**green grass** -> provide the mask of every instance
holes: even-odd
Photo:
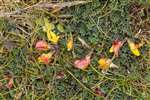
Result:
[[[45,9],[33,9],[29,10],[25,13],[11,15],[13,17],[0,17],[0,81],[3,85],[0,90],[0,100],[13,100],[19,92],[22,96],[17,96],[22,100],[67,100],[150,100],[150,70],[149,57],[150,53],[149,49],[150,47],[149,43],[150,19],[150,7],[148,3],[150,1],[134,0],[93,0],[93,1],[84,5],[79,5],[68,8],[64,8],[61,12],[53,14]],[[35,50],[35,45],[36,41],[42,39],[47,41],[46,34],[42,31],[43,21],[42,23],[43,18],[48,18],[53,24],[63,23],[65,29],[65,33],[59,33],[62,37],[59,42],[59,52],[55,57],[53,63],[46,65],[41,64],[37,62],[37,58],[41,53]],[[100,69],[99,70],[97,61],[99,60],[100,56],[104,56],[110,59],[113,55],[109,53],[109,49],[112,45],[112,41],[118,38],[122,40],[128,37],[137,42],[143,41],[146,43],[140,48],[141,56],[137,57],[132,54],[126,42],[122,48],[121,48],[119,57],[114,59],[114,63],[120,67],[117,69],[110,69],[107,74],[103,74]],[[77,36],[82,37],[94,50],[92,57],[92,62],[87,71],[84,71],[77,69],[72,66],[72,62],[77,58],[83,58],[91,49],[84,48],[78,40]],[[2,2],[2,13],[12,11],[36,4],[37,0],[32,0],[29,2],[10,2],[8,3]],[[74,48],[73,52],[68,52],[65,44],[66,38],[70,33],[74,33]],[[5,77],[9,75],[9,74],[14,77],[14,87],[10,89],[6,88],[7,81]],[[92,89],[94,87],[99,87],[107,96],[97,96]],[[56,73],[62,70],[65,74],[64,79],[56,79]],[[135,34],[141,29],[142,33],[135,38]],[[69,14],[70,18],[66,18]],[[65,15],[65,18],[60,17]]]

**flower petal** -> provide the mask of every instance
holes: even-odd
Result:
[[[109,67],[110,63],[110,59],[102,58],[98,61],[100,69],[105,70],[107,70]]]
[[[138,49],[131,49],[132,53],[137,56],[140,56],[140,53]]]
[[[102,73],[106,73],[109,68],[118,68],[118,66],[113,63],[111,59],[104,58],[100,58],[98,62],[99,63],[99,67],[102,71]]]
[[[13,78],[10,78],[6,86],[8,88],[12,88],[13,86],[14,81]]]
[[[113,63],[111,63],[110,66],[110,68],[119,68],[119,66],[118,66]]]
[[[67,49],[68,51],[72,50],[73,46],[73,40],[72,35],[67,41]]]
[[[119,51],[123,44],[123,42],[117,39],[113,41],[113,44],[109,51],[110,53],[114,52],[114,55],[117,56],[119,55]]]
[[[127,41],[129,45],[130,49],[136,49],[136,47],[134,43],[134,42],[129,39],[127,39]]]
[[[114,48],[114,46],[112,46],[109,51],[111,53],[115,51],[113,50]]]
[[[54,32],[51,31],[47,33],[48,40],[55,44],[57,44],[59,39],[59,35],[58,37]]]
[[[48,46],[47,42],[40,40],[36,43],[35,47],[37,50],[44,51],[49,49],[49,44]]]
[[[38,62],[42,63],[47,64],[50,62],[50,58],[52,58],[53,53],[51,52],[47,54],[43,54],[38,58]]]
[[[139,53],[138,47],[135,43],[134,45],[134,42],[129,39],[127,39],[127,41],[129,45],[130,49],[135,56],[140,56],[140,51]]]
[[[85,57],[85,58],[77,60],[74,62],[74,67],[78,68],[79,69],[85,70],[89,65],[91,61],[90,58],[92,57],[89,55]]]

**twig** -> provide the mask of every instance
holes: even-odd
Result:
[[[82,43],[81,44],[89,49],[91,48],[83,39],[78,36],[78,38],[77,36],[78,40]]]
[[[92,94],[96,96],[98,95],[96,94],[95,94],[92,90],[88,88],[75,77],[69,70],[67,70],[68,74],[70,74],[81,86]]]
[[[18,10],[10,12],[0,13],[0,17],[8,17],[12,16],[16,14],[20,14],[30,9],[36,8],[35,9],[41,8],[44,9],[44,8],[49,9],[55,10],[52,12],[56,12],[59,11],[64,8],[66,7],[77,6],[75,5],[85,4],[90,2],[92,1],[71,1],[73,2],[69,2],[57,3],[46,2],[42,3],[44,2],[41,3],[41,2],[31,6]]]

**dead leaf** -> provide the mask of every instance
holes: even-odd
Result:
[[[1,81],[0,84],[0,90],[3,86],[3,83]]]
[[[65,78],[65,74],[64,71],[60,71],[56,73],[56,79],[64,79]]]
[[[16,43],[13,41],[6,41],[3,43],[4,49],[5,47],[8,51],[12,51],[16,46],[17,48],[17,43]]]
[[[12,77],[10,80],[9,78],[8,84],[7,82],[6,87],[10,89],[11,88],[13,87],[14,81]]]
[[[45,3],[45,2],[38,3],[34,5],[25,7],[25,8],[18,10],[16,10],[11,12],[7,12],[0,14],[0,17],[8,17],[18,14],[22,14],[24,12],[29,11],[33,11],[30,9],[36,8],[37,9],[41,8],[42,10],[44,8],[53,10],[50,12],[55,13],[59,11],[64,8],[74,6],[86,4],[90,2],[93,2],[91,1],[72,1],[70,2],[60,2],[56,3],[48,2]]]
[[[107,94],[105,94],[103,90],[102,92],[102,89],[98,87],[94,87],[93,90],[95,93],[96,94],[99,96],[103,96],[103,97]]]
[[[82,38],[78,37],[78,39],[81,43],[82,45],[90,49],[91,48]]]
[[[18,92],[17,94],[16,92],[14,99],[16,100],[20,100],[22,95],[22,92]]]

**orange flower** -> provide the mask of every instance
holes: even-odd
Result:
[[[67,49],[68,51],[72,50],[73,46],[73,39],[71,35],[67,41]]]
[[[40,51],[44,51],[49,49],[49,45],[47,44],[48,43],[42,40],[40,40],[36,43],[35,48]]]
[[[47,54],[43,54],[38,58],[38,62],[42,63],[47,64],[50,62],[50,58],[52,58],[53,53],[51,52]]]
[[[109,51],[110,53],[114,52],[114,55],[117,56],[119,55],[119,51],[123,44],[123,42],[117,39],[113,41],[113,44]]]
[[[86,57],[75,61],[74,63],[74,67],[80,69],[85,70],[89,65],[91,61],[90,57],[91,58],[90,54],[89,56],[88,54]]]

